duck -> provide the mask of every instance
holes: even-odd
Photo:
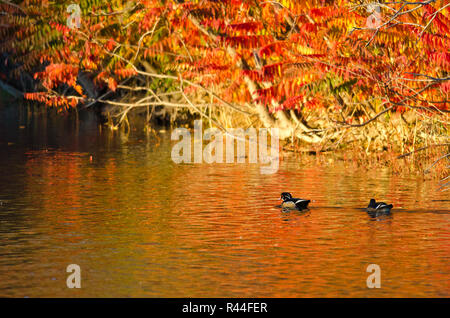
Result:
[[[291,193],[287,192],[282,192],[281,195],[280,199],[283,200],[281,207],[285,208],[294,209],[296,208],[300,210],[307,209],[307,207],[310,202],[310,200],[295,198],[292,197]]]
[[[392,203],[391,205],[390,203],[389,205],[383,202],[376,202],[376,200],[372,198],[367,208],[367,211],[370,212],[390,212],[390,211],[393,207]]]

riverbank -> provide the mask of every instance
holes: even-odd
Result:
[[[344,163],[348,169],[362,169],[376,171],[383,168],[388,168],[396,175],[413,175],[438,181],[448,177],[448,162],[445,158],[435,161],[450,152],[449,146],[445,141],[438,138],[434,140],[416,136],[416,143],[399,145],[392,142],[387,142],[381,147],[367,147],[368,144],[360,141],[350,142],[343,140],[334,147],[326,149],[321,145],[310,145],[289,139],[280,141],[281,160],[285,158],[295,158],[300,164],[309,165],[332,165],[338,162]],[[188,121],[178,125],[155,125],[149,126],[145,116],[129,115],[129,126],[123,125],[112,129],[107,123],[101,121],[93,110],[72,111],[62,114],[53,109],[29,103],[25,106],[12,105],[9,99],[4,99],[0,109],[3,113],[3,127],[8,127],[8,135],[5,131],[0,141],[5,145],[18,143],[15,135],[40,135],[49,136],[58,134],[58,130],[71,129],[76,135],[80,126],[88,125],[95,130],[99,130],[105,138],[112,138],[117,134],[126,140],[129,135],[138,135],[143,139],[153,140],[156,144],[163,137],[170,134],[172,129],[179,127],[193,128]],[[203,127],[208,128],[210,124],[209,120],[204,120]],[[241,127],[236,124],[233,128],[249,128],[241,123]],[[371,145],[379,144],[380,140],[375,138]],[[400,130],[392,131],[393,135]],[[40,144],[46,144],[45,139]],[[393,122],[389,125],[395,126]],[[8,100],[8,104],[4,103]]]

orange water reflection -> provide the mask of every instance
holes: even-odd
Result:
[[[170,159],[170,142],[165,137],[157,147],[152,137],[132,136],[124,138],[116,134],[105,139],[104,147],[89,150],[45,149],[26,149],[12,153],[0,161],[6,172],[0,177],[1,200],[7,203],[0,206],[0,296],[89,297],[131,296],[136,297],[394,297],[450,296],[449,236],[450,206],[445,192],[436,192],[436,181],[407,177],[392,176],[388,169],[370,172],[338,163],[334,165],[300,166],[293,157],[284,158],[277,174],[261,176],[258,164],[175,165]],[[287,190],[299,196],[312,199],[311,211],[284,213],[277,207],[279,194]],[[394,203],[395,208],[391,216],[374,219],[361,210],[371,197]],[[66,287],[66,266],[73,262],[82,267],[82,290],[71,290]],[[366,288],[366,267],[372,263],[380,265],[382,273],[381,289]]]

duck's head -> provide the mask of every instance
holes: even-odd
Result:
[[[291,194],[287,192],[283,192],[282,194],[281,192],[281,196],[280,199],[284,201],[288,200],[292,198],[292,195]]]
[[[370,202],[368,207],[375,207],[376,206],[376,202],[375,199],[372,198],[370,201]]]

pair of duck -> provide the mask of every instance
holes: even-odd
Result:
[[[291,194],[287,192],[283,192],[280,199],[283,200],[281,207],[289,209],[295,209],[302,210],[307,209],[310,200],[303,199],[297,198],[293,198]],[[387,204],[383,202],[378,202],[377,203],[375,199],[371,199],[369,204],[367,208],[366,207],[367,212],[390,212],[393,206],[392,204]]]

